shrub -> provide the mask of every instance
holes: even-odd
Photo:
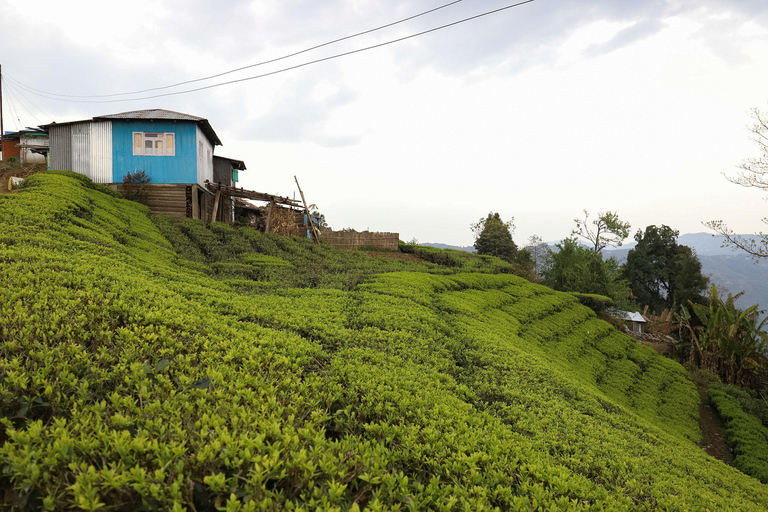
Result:
[[[136,201],[140,201],[145,194],[147,184],[151,183],[151,177],[142,170],[137,170],[127,173],[122,179],[124,186],[124,196],[128,199]]]

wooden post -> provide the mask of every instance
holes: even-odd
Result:
[[[273,200],[271,200],[268,207],[266,223],[265,229],[265,233],[270,233],[272,215],[275,204],[274,198]]]
[[[308,221],[310,228],[311,234],[313,238],[316,243],[320,243],[320,238],[318,230],[315,226],[310,212],[308,209],[304,194],[300,186],[296,176],[294,176],[295,180],[301,196],[303,205],[304,205],[304,210],[307,216]]]
[[[211,216],[211,221],[209,222],[213,223],[216,220],[219,203],[221,195],[221,190],[219,189],[216,193],[213,209]]]

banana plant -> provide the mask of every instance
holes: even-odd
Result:
[[[712,285],[709,292],[709,304],[689,303],[690,311],[682,306],[678,319],[678,326],[691,337],[690,359],[701,366],[713,370],[726,382],[741,385],[748,385],[753,382],[766,362],[766,348],[768,344],[768,334],[763,330],[768,320],[759,318],[760,312],[756,304],[742,310],[735,306],[735,300],[742,296],[743,292],[735,295],[729,294],[725,299],[720,295],[715,285]],[[694,314],[700,325],[693,325],[692,321]]]

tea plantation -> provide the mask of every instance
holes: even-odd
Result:
[[[22,192],[0,198],[0,490],[4,510],[618,510],[768,510],[768,486],[706,455],[698,446],[698,395],[681,366],[638,344],[600,320],[573,297],[525,281],[496,259],[425,250],[425,263],[380,258],[226,226],[208,228],[191,220],[176,226],[72,173],[46,173],[29,178]]]

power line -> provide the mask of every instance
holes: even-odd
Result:
[[[39,123],[43,122],[35,116],[24,104],[19,98],[16,94],[15,90],[16,89],[11,86],[11,84],[6,84],[8,85],[12,87],[12,88],[7,89],[11,95],[13,95],[16,100],[21,107],[25,110],[27,111],[27,113]],[[21,123],[24,124],[26,123]]]
[[[29,110],[24,103],[19,98],[16,94],[20,95],[22,97],[29,102],[32,106],[36,108],[41,112],[48,117],[53,121],[54,119],[49,115],[43,111],[32,102],[12,83],[6,81],[6,84],[14,94],[17,99],[21,105],[39,124],[43,122]]]
[[[410,39],[493,14],[536,1],[534,0],[527,0],[466,18],[417,33],[374,45],[310,61],[300,64],[280,69],[275,71],[253,76],[186,90],[133,98],[106,100],[71,100],[42,96],[50,99],[74,103],[111,103],[135,101],[190,93],[214,88],[226,85],[248,81],[266,77],[308,66],[314,64],[327,61],[404,41]],[[40,96],[40,93],[32,93]]]
[[[229,74],[251,68],[265,65],[283,60],[343,41],[371,33],[403,23],[461,2],[463,0],[455,0],[446,4],[411,16],[403,19],[337,39],[310,47],[305,49],[279,57],[200,78],[180,82],[165,86],[151,88],[129,92],[100,95],[71,95],[52,93],[26,86],[29,90],[54,96],[73,98],[102,98],[137,94],[170,88],[220,77]],[[17,84],[22,85],[19,81],[9,77],[14,80]]]
[[[17,132],[20,131],[19,125],[21,124],[20,117],[18,116],[18,112],[15,108],[15,107],[12,100],[11,102],[11,99],[10,94],[13,92],[9,90],[11,89],[7,89],[9,92],[8,102],[10,107],[11,112],[13,115],[14,123]]]

